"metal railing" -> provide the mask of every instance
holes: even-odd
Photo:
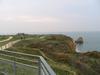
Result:
[[[34,55],[23,53],[11,51],[4,50],[0,50],[0,75],[2,74],[3,75],[56,75],[56,74],[51,67],[50,67],[42,56]]]

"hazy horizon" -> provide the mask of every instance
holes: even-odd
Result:
[[[5,32],[1,33],[0,31],[0,35],[11,35],[9,34],[13,35],[14,33],[14,35],[19,33],[32,34],[59,34],[72,33],[100,33],[100,31],[64,31],[58,32],[60,31],[56,32],[37,32],[39,31],[35,32],[19,32],[15,31],[17,32]]]
[[[84,32],[88,31],[91,32],[96,31],[100,31],[100,1],[98,0],[0,0],[0,34],[5,34],[22,33],[43,33],[50,32],[48,33],[59,32],[79,32],[77,31]]]

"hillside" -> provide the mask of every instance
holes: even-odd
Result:
[[[33,35],[29,36],[24,36],[23,40],[21,37],[21,41],[17,43],[12,47],[7,50],[13,51],[17,51],[31,54],[40,55],[42,55],[48,62],[56,72],[57,74],[58,75],[100,75],[100,53],[98,52],[93,52],[81,53],[77,53],[75,50],[75,42],[74,44],[73,39],[67,36],[63,35]],[[16,36],[19,38],[20,40],[20,36]]]

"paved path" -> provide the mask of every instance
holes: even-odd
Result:
[[[11,47],[18,42],[21,41],[20,38],[19,40],[11,41],[4,45],[0,47],[0,50],[4,50]],[[8,39],[1,41],[3,42],[8,41],[14,37],[9,37]],[[26,38],[28,39],[24,39],[27,40],[34,39],[32,38]]]
[[[14,40],[16,41],[12,41],[0,47],[0,50],[4,50],[11,47],[16,43],[22,40]]]
[[[10,36],[8,39],[2,40],[1,39],[0,43],[8,41],[12,39],[14,37]]]

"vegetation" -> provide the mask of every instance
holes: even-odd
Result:
[[[74,41],[73,43],[73,39],[67,36],[63,35],[35,35],[19,34],[15,36],[14,37],[14,38],[19,39],[21,39],[21,41],[17,43],[12,47],[7,50],[21,52],[26,53],[38,55],[40,55],[44,57],[55,71],[57,74],[58,75],[100,75],[100,52],[95,52],[97,51],[91,52],[81,53],[77,53],[75,50],[75,46],[76,48]],[[23,37],[25,38],[22,38]]]
[[[4,40],[10,37],[3,35],[1,36],[0,37],[0,41]]]

